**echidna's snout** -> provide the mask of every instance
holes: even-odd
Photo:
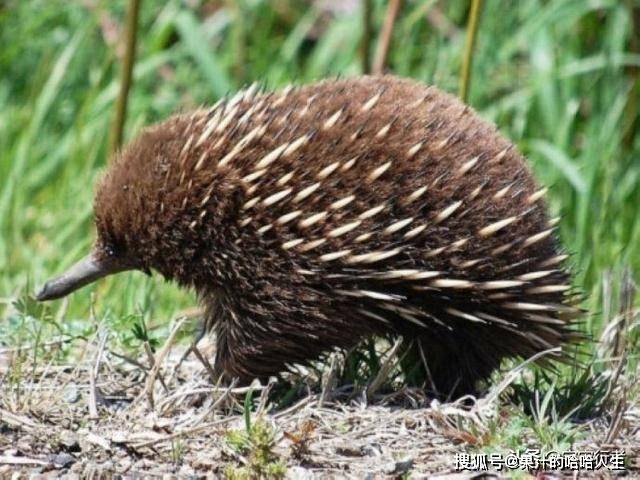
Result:
[[[57,299],[65,296],[82,287],[108,275],[130,269],[114,259],[100,257],[93,252],[68,269],[65,273],[58,277],[47,281],[41,290],[37,293],[36,298],[39,301],[45,301]]]

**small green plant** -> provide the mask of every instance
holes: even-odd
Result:
[[[27,284],[23,293],[14,300],[13,305],[17,313],[25,318],[31,318],[43,322],[50,323],[58,329],[60,333],[63,333],[62,328],[54,321],[50,305],[44,303],[38,302],[28,293],[30,288],[29,284]]]
[[[519,451],[526,448],[526,442],[525,433],[528,420],[525,415],[513,408],[505,408],[494,418],[489,421],[486,430],[478,431],[472,428],[470,433],[479,440],[477,447],[481,450],[489,453],[498,451],[507,450]]]
[[[345,353],[344,365],[339,383],[343,384],[352,383],[356,389],[364,385],[377,374],[380,368],[380,352],[378,352],[376,343],[378,340],[374,338],[370,338],[361,343],[358,347],[351,350]]]
[[[8,389],[13,395],[13,400],[15,403],[20,405],[22,403],[23,383],[26,375],[27,353],[21,350],[16,352],[4,381]]]
[[[560,452],[569,450],[581,438],[582,430],[579,424],[575,424],[568,420],[568,416],[560,416],[555,406],[552,394],[553,390],[549,390],[544,397],[538,396],[534,403],[532,413],[527,413],[520,407],[509,407],[504,409],[488,424],[487,429],[476,436],[481,441],[475,446],[486,453],[498,453],[511,451],[522,452],[530,448],[537,448],[544,452],[556,451]]]
[[[158,340],[149,336],[149,333],[144,316],[142,315],[136,315],[137,318],[131,329],[132,334],[135,339],[143,343],[147,342],[153,350],[158,346],[159,342]]]
[[[237,456],[243,459],[243,466],[228,465],[225,470],[225,475],[228,479],[235,480],[264,479],[279,479],[284,478],[286,471],[286,466],[273,450],[276,444],[276,433],[273,427],[263,418],[258,418],[252,425],[250,412],[251,408],[252,391],[249,391],[245,398],[244,409],[244,418],[245,426],[244,430],[232,430],[227,433],[226,442]]]
[[[180,465],[183,463],[184,453],[184,443],[179,440],[174,440],[171,444],[171,459],[174,465]]]
[[[540,444],[542,450],[564,451],[570,449],[575,442],[579,437],[579,429],[577,425],[570,423],[569,418],[573,412],[571,411],[564,415],[559,414],[557,405],[556,404],[554,383],[543,396],[538,392],[535,393],[532,413],[531,417],[527,417],[529,427],[534,434],[536,439]]]
[[[554,375],[545,370],[535,369],[532,378],[513,385],[512,402],[523,407],[525,413],[536,416],[536,403],[540,397],[549,398],[547,405],[551,399],[554,410],[560,416],[566,416],[574,420],[586,420],[598,414],[602,407],[602,403],[605,399],[608,386],[608,380],[606,376],[596,370],[593,364],[581,369],[573,365],[567,374],[561,375]]]
[[[229,465],[224,471],[227,478],[235,480],[258,479],[277,479],[284,478],[286,471],[286,466],[273,451],[276,443],[276,436],[273,427],[263,419],[258,419],[252,426],[250,430],[233,430],[227,433],[226,440],[228,444],[235,453],[245,459],[246,463],[242,466]]]

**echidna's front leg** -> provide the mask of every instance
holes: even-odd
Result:
[[[421,336],[416,339],[403,354],[403,369],[414,378],[419,379],[419,386],[425,386],[428,391],[443,398],[456,398],[461,395],[479,392],[480,382],[487,380],[493,371],[499,367],[502,356],[498,354],[492,355],[479,350],[479,346],[470,341],[460,338],[456,339],[441,337],[435,339],[431,337]]]
[[[215,370],[229,381],[235,378],[244,383],[249,382],[255,378],[264,379],[277,374],[297,364],[305,364],[316,359],[333,348],[350,348],[356,345],[364,338],[378,332],[372,331],[367,324],[358,323],[352,316],[349,309],[336,308],[317,290],[301,286],[297,295],[291,296],[281,292],[255,290],[242,295],[218,295],[215,302],[207,301],[206,323],[216,338]]]

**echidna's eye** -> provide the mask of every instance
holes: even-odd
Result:
[[[112,258],[116,256],[117,252],[114,246],[109,244],[104,246],[104,251],[107,255],[108,256]]]

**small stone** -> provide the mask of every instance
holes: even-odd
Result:
[[[80,394],[76,385],[74,384],[69,384],[65,389],[63,396],[64,400],[68,403],[75,403],[79,401],[80,399]]]
[[[70,466],[76,462],[76,458],[68,453],[62,452],[64,453],[53,454],[48,456],[48,461],[52,463],[56,468],[66,468]]]
[[[363,446],[362,449],[363,454],[370,456],[378,457],[382,455],[382,448],[380,444],[378,443],[371,443],[371,444]]]
[[[407,457],[403,459],[395,462],[391,462],[384,465],[382,471],[386,474],[401,475],[407,473],[413,466],[413,458]]]

